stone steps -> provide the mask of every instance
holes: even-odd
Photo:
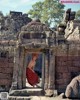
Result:
[[[28,97],[22,96],[9,96],[8,100],[71,100],[73,99],[69,99],[67,98],[63,99],[63,98],[59,96],[55,97],[51,97],[39,96],[32,96]]]
[[[10,96],[9,95],[8,100],[31,100],[31,97],[19,96]]]
[[[11,96],[36,96],[34,95],[39,96],[44,95],[43,89],[39,88],[33,88],[35,89],[31,88],[32,89],[28,88],[30,89],[25,89],[17,90],[13,90],[8,94]]]

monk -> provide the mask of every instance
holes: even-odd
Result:
[[[36,63],[37,57],[38,59],[38,54],[37,53],[33,53],[32,56],[32,58],[27,67],[26,72],[26,76],[29,84],[33,86],[33,87],[37,85],[39,82],[39,78],[37,74],[35,73],[34,68]]]

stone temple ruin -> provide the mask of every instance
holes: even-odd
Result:
[[[31,19],[29,18],[27,19],[23,18],[25,20],[30,20],[27,22],[24,23],[26,24],[21,23],[23,27],[19,26],[19,34],[16,39],[4,39],[0,41],[0,91],[9,91],[10,96],[23,96],[38,95],[54,96],[56,91],[57,92],[60,93],[65,92],[68,85],[74,77],[78,76],[80,73],[80,20],[76,20],[75,17],[75,12],[72,12],[71,9],[69,9],[65,12],[65,16],[63,21],[65,24],[62,23],[58,26],[56,31],[51,30],[49,27],[44,24],[42,24],[39,20],[31,21]],[[32,87],[28,85],[25,85],[29,82],[26,82],[26,70],[30,57],[32,54],[33,53],[38,53],[39,55],[37,68],[36,66],[35,71],[37,71],[39,75],[41,82],[39,85],[39,87]],[[19,17],[17,12],[11,12],[11,13],[10,17],[16,20],[15,14],[18,18],[22,18],[23,14],[19,12]],[[75,94],[74,93],[75,97],[79,97],[80,95],[80,89],[78,92],[78,96]],[[70,97],[71,94],[67,96],[69,97]],[[14,29],[10,27],[12,30]],[[11,32],[14,33],[15,35],[15,32]],[[79,88],[80,86],[76,87]],[[66,95],[67,92],[64,94]],[[10,18],[7,19],[10,20]],[[7,28],[9,28],[8,25]],[[9,98],[10,100],[12,99],[10,98]]]
[[[3,39],[1,40],[5,39],[3,40],[7,39],[12,40],[10,39],[15,39],[15,41],[17,37],[19,32],[20,32],[22,26],[23,26],[29,23],[30,21],[31,23],[31,20],[28,16],[27,14],[24,14],[21,12],[10,11],[9,15],[5,16],[1,13],[0,14],[0,40]],[[9,35],[6,35],[7,34]]]

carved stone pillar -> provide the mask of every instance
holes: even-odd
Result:
[[[45,77],[45,55],[46,54],[42,53],[42,88],[44,89]]]
[[[26,69],[28,61],[28,56],[26,51],[24,49],[24,59],[23,63],[24,61],[23,70],[23,88],[27,87],[26,86]]]
[[[23,47],[19,47],[19,62],[18,75],[18,88],[21,89],[22,89],[22,85],[23,83],[22,84],[23,80],[23,68],[24,64],[23,66],[24,60],[24,48]]]
[[[54,90],[55,88],[55,58],[54,54],[52,50],[49,50],[49,82],[48,87],[49,89]]]
[[[49,75],[49,50],[48,48],[45,52],[45,80],[44,89],[45,91],[48,87]]]
[[[45,58],[46,56],[47,60],[45,59],[47,61],[45,65],[45,94],[46,96],[50,96],[54,95],[55,85],[55,57],[52,50],[50,48],[46,53]]]
[[[16,47],[14,50],[14,65],[13,74],[13,78],[11,88],[10,90],[14,90],[18,88],[18,74],[19,62],[19,47]]]

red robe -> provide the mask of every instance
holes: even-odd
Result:
[[[39,78],[37,74],[32,70],[32,69],[28,68],[26,70],[26,77],[28,81],[29,84],[33,86],[37,84],[38,82],[39,84]]]

